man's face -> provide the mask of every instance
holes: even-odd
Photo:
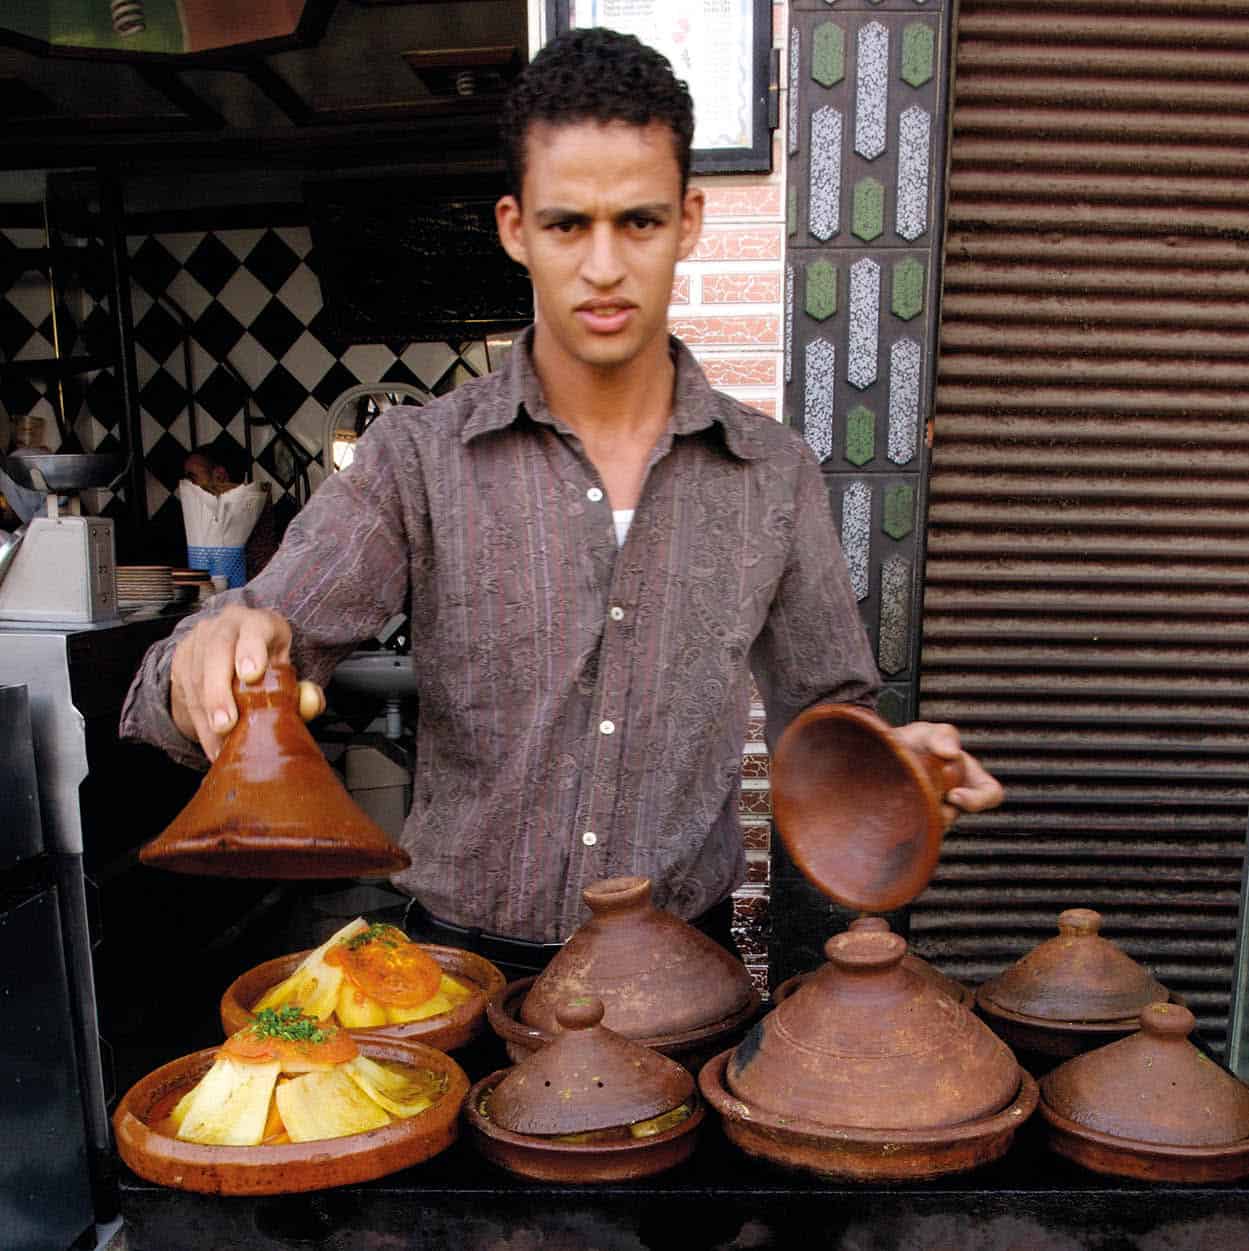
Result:
[[[672,130],[658,122],[645,125],[589,122],[562,125],[536,124],[528,131],[521,203],[507,195],[495,206],[499,234],[507,253],[529,270],[535,291],[537,334],[535,349],[540,364],[617,369],[666,351],[667,314],[675,265],[695,247],[702,224],[703,196],[696,188],[682,193]]]

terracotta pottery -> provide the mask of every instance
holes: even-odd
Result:
[[[603,1000],[607,1027],[637,1041],[683,1038],[747,1018],[758,1008],[758,997],[744,964],[695,927],[653,905],[648,877],[618,877],[595,882],[582,893],[592,917],[578,928],[526,992],[520,1012],[521,1023],[549,1035],[558,1032],[558,1009],[571,1000],[589,996]]]
[[[735,1050],[713,1060],[699,1073],[702,1092],[725,1117],[728,1136],[752,1153],[829,1176],[895,1178],[933,1176],[976,1166],[1001,1154],[1036,1103],[1036,1084],[1021,1070],[1009,1049],[965,1007],[904,964],[906,941],[887,930],[869,928],[837,934],[824,946],[829,962],[764,1018]]]
[[[888,724],[871,711],[853,704],[814,705],[795,718],[780,737],[771,764],[771,793],[776,827],[795,866],[820,890],[852,910],[883,913],[908,903],[927,886],[938,860],[945,824],[942,814],[942,795],[962,780],[961,766],[934,756],[920,756],[905,747]]]
[[[476,1083],[470,1094],[465,1114],[479,1149],[491,1160],[514,1173],[544,1180],[587,1182],[649,1176],[684,1160],[692,1151],[704,1113],[691,1074],[674,1061],[605,1027],[602,1000],[583,997],[560,1007],[558,1035],[514,1068],[496,1072]],[[559,1141],[555,1136],[578,1135],[625,1127],[669,1113],[687,1101],[693,1105],[692,1114],[672,1127],[647,1137],[581,1142]]]
[[[143,862],[181,873],[235,877],[293,879],[386,876],[409,866],[409,856],[357,807],[324,757],[298,713],[297,681],[291,665],[271,664],[255,683],[236,681],[234,694],[240,717],[189,804],[160,836],[140,850]]]
[[[1094,1171],[1125,1177],[1186,1182],[1234,1181],[1249,1176],[1249,1088],[1187,1041],[1196,1021],[1184,1006],[1158,1001],[1140,1011],[1140,1032],[1065,1062],[1041,1080],[1041,1112],[1047,1123],[1050,1148]]]
[[[1151,1002],[1168,1000],[1168,991],[1142,966],[1100,934],[1101,916],[1091,909],[1078,908],[1065,911],[1058,917],[1058,936],[1044,941],[999,976],[983,984],[976,993],[976,1005],[991,1027],[1013,1047],[1043,1056],[1071,1057],[1137,1031],[1139,1011]]]
[[[248,1195],[291,1193],[329,1188],[380,1177],[420,1162],[442,1151],[456,1139],[460,1109],[470,1086],[465,1073],[450,1057],[421,1043],[358,1032],[354,1036],[361,1052],[373,1060],[406,1063],[447,1075],[448,1088],[436,1104],[414,1117],[397,1119],[378,1129],[345,1137],[273,1146],[229,1147],[184,1142],[154,1131],[147,1122],[155,1108],[176,1092],[181,1094],[202,1079],[217,1055],[215,1048],[195,1052],[163,1066],[136,1083],[121,1099],[112,1120],[121,1159],[139,1176],[163,1186],[211,1194]]]
[[[974,993],[970,988],[947,976],[931,964],[908,951],[901,962],[904,968],[932,983],[938,989],[965,1007],[971,1007],[974,1003]],[[813,976],[816,971],[797,974],[778,985],[772,992],[772,1004],[779,1004]],[[879,932],[891,932],[888,921],[882,917],[861,917],[851,922],[847,928],[851,931],[869,930]]]
[[[449,1011],[426,1019],[361,1031],[348,1030],[354,1035],[361,1033],[414,1040],[443,1051],[455,1050],[467,1044],[483,1030],[487,1001],[506,986],[504,976],[498,968],[478,954],[452,947],[417,943],[445,973],[472,987],[473,995]],[[301,951],[263,962],[237,977],[224,992],[219,1007],[224,1032],[228,1036],[245,1027],[253,1018],[249,1007],[260,1001],[265,992],[289,976],[310,951]]]

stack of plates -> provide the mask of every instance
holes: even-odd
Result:
[[[119,566],[116,571],[116,579],[119,609],[130,610],[164,606],[175,598],[175,588],[171,568],[167,566]]]
[[[172,575],[175,597],[178,603],[185,603],[193,605],[209,597],[214,591],[211,575],[206,570],[172,569]]]

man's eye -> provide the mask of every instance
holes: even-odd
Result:
[[[567,219],[553,222],[550,228],[562,234],[567,234],[571,233],[577,228],[579,223],[573,219]]]
[[[653,229],[657,227],[661,224],[658,218],[644,215],[631,217],[630,223],[635,229],[646,230]]]

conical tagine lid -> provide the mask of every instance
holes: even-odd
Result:
[[[931,983],[950,997],[961,1003],[968,1004],[973,998],[971,991],[961,983],[949,977],[933,965],[908,951],[902,962],[903,966]],[[854,932],[867,931],[887,933],[893,931],[885,917],[869,916],[858,918],[849,924],[848,929]]]
[[[557,1016],[560,1031],[552,1041],[526,1058],[502,1078],[489,1097],[488,1117],[503,1128],[521,1134],[556,1135],[619,1127],[654,1118],[679,1106],[693,1094],[694,1077],[680,1064],[603,1026],[604,1006],[599,999],[581,998],[562,1005]]]
[[[650,878],[621,877],[601,880],[582,892],[592,916],[573,934],[528,991],[519,1014],[526,1024],[547,1032],[556,1032],[559,1006],[577,998],[594,997],[604,1002],[606,1027],[629,1038],[662,1038],[711,1026],[754,1007],[758,999],[745,966],[712,939],[682,919],[653,906]]]
[[[848,704],[822,704],[806,709],[789,724],[776,746],[771,769],[771,788],[776,828],[794,864],[816,887],[846,907],[865,912],[888,911],[908,903],[926,887],[937,864],[945,828],[941,795],[963,779],[960,764],[908,750],[885,721],[868,709]]]
[[[1113,943],[1100,936],[1101,916],[1094,910],[1079,908],[1065,911],[1058,918],[1059,935],[1045,941],[997,977],[981,985],[976,998],[988,1011],[998,1008],[1021,1015],[1058,1022],[1102,1022],[1134,1019],[1148,1003],[1168,1000],[1168,992],[1150,973]]]
[[[1022,1076],[1011,1050],[968,1010],[902,964],[907,943],[897,934],[867,930],[838,933],[824,946],[829,962],[766,1017],[737,1048],[728,1062],[726,1079],[731,1091],[747,1104],[773,1114],[834,1127],[919,1130],[951,1127],[991,1115],[1006,1107],[1017,1094]]]
[[[1190,1011],[1181,1005],[1157,1001],[1140,1011],[1140,1032],[1065,1062],[1040,1081],[1044,1106],[1082,1127],[1129,1142],[1189,1147],[1223,1146],[1249,1139],[1249,1088],[1198,1050],[1187,1038],[1196,1023]]]
[[[297,681],[291,665],[271,663],[257,682],[234,684],[239,718],[191,801],[159,837],[141,849],[140,858],[147,864],[188,874],[289,879],[383,876],[407,867],[410,859],[355,804],[320,751],[298,713]]]

